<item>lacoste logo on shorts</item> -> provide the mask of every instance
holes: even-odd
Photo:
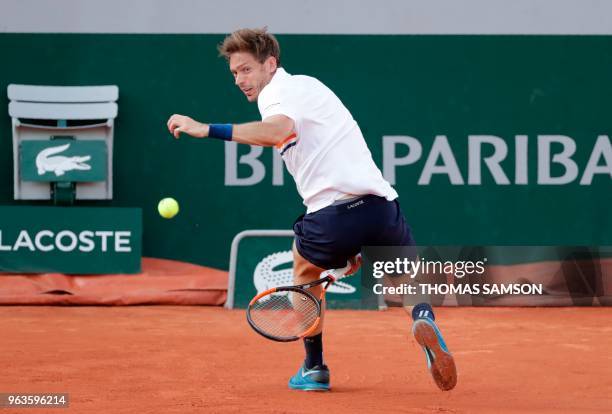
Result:
[[[359,200],[358,202],[351,204],[347,206],[347,209],[350,209],[358,206],[364,204],[364,200]]]

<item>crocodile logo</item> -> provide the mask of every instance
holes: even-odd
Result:
[[[292,250],[273,253],[263,258],[256,266],[253,276],[253,281],[258,293],[260,293],[274,287],[293,285],[293,268],[287,268],[277,269],[278,267],[292,263],[293,259]],[[350,294],[356,291],[355,287],[342,281],[338,281],[328,287],[327,293],[346,294]],[[274,295],[279,295],[286,296],[288,292],[279,292]]]
[[[65,144],[60,146],[50,147],[40,151],[36,157],[36,166],[38,171],[38,175],[42,175],[48,172],[53,172],[57,176],[63,176],[67,171],[78,170],[90,170],[91,166],[85,163],[91,159],[91,156],[67,156],[55,155],[65,151],[69,148],[71,144]]]

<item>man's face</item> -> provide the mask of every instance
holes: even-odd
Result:
[[[230,69],[235,79],[235,83],[245,95],[250,103],[256,101],[261,91],[271,80],[277,67],[275,57],[269,57],[262,63],[258,62],[256,58],[249,52],[235,52],[230,55],[229,63]]]

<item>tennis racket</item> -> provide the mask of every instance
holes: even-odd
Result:
[[[328,270],[322,272],[319,280],[305,284],[272,288],[258,294],[252,299],[247,308],[247,320],[249,324],[256,332],[269,339],[281,342],[291,342],[310,335],[320,323],[323,299],[328,287],[336,281],[357,272],[361,264],[361,255],[357,255],[354,260],[349,261],[344,268]],[[323,285],[319,299],[307,290],[317,285]]]

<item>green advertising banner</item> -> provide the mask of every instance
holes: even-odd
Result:
[[[273,287],[293,285],[293,263],[292,248],[293,236],[283,237],[249,236],[242,239],[238,245],[236,268],[234,284],[234,308],[245,308],[253,297],[257,294]],[[374,309],[376,305],[376,297],[361,285],[361,270],[359,272],[330,286],[326,294],[327,307],[334,309],[348,308],[353,309]]]
[[[21,178],[26,181],[54,181],[85,182],[104,181],[107,177],[107,152],[106,143],[101,140],[88,141],[63,139],[56,139],[47,141],[33,140],[22,141],[20,149],[20,164]]]
[[[358,122],[375,162],[399,193],[399,200],[418,244],[426,245],[612,245],[612,140],[610,101],[612,94],[612,35],[457,35],[279,34],[283,66],[289,73],[314,76],[332,89]],[[241,123],[261,119],[256,104],[247,102],[236,85],[226,62],[218,56],[216,48],[224,34],[1,33],[0,50],[11,62],[0,66],[0,91],[12,83],[40,85],[117,85],[120,91],[119,112],[114,129],[112,206],[141,206],[146,234],[143,244],[143,254],[227,269],[232,237],[246,229],[288,228],[305,209],[293,181],[273,149],[181,137],[175,140],[168,132],[166,123],[171,114],[184,114],[204,122]],[[0,122],[0,169],[0,204],[13,204],[11,118],[5,114]],[[159,200],[172,195],[181,205],[181,213],[171,221],[160,219],[156,207]]]
[[[53,272],[78,274],[140,273],[142,226],[142,214],[140,209],[134,208],[24,207],[15,207],[1,206],[0,211],[0,271],[5,272],[32,273]]]

